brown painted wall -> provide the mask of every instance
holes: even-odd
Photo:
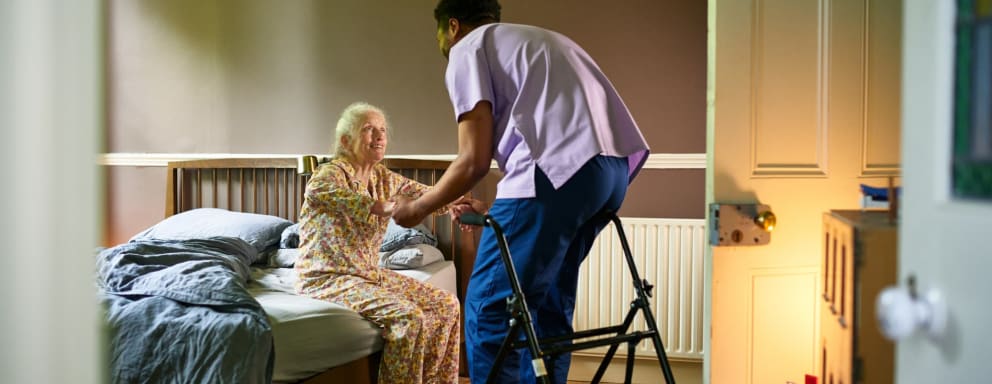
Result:
[[[110,0],[108,53],[108,152],[193,153],[324,153],[329,149],[332,128],[341,109],[349,103],[361,99],[382,106],[389,115],[393,128],[389,150],[391,154],[455,154],[455,125],[443,81],[444,59],[437,51],[432,11],[436,0],[355,0],[274,2],[263,0]],[[654,153],[700,153],[705,151],[706,3],[698,0],[541,0],[503,0],[503,21],[539,25],[562,32],[583,45],[600,64],[631,109]],[[114,167],[109,172],[109,241],[124,239],[162,218],[165,172],[159,168]],[[642,217],[703,217],[703,169],[691,170],[647,170],[633,183],[622,215]]]
[[[134,235],[165,217],[166,177],[167,172],[165,167],[108,167],[106,174],[108,183],[107,198],[108,214],[104,245],[109,246],[126,242]]]
[[[634,116],[654,153],[705,153],[706,30],[706,1],[698,0],[512,0],[503,0],[503,21],[537,25],[564,33],[584,47],[597,62],[618,90]]]
[[[619,213],[623,217],[653,217],[676,218],[703,218],[705,211],[705,169],[649,169],[642,171],[630,186],[624,203]]]

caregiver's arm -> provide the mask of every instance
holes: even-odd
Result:
[[[401,226],[410,227],[420,223],[427,215],[466,194],[488,173],[492,159],[493,123],[492,105],[487,101],[480,101],[473,109],[458,117],[458,155],[432,189],[415,200],[398,199],[393,215],[394,221]]]

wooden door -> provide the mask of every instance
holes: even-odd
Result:
[[[822,213],[832,209],[858,208],[860,183],[886,185],[886,176],[899,174],[899,140],[901,0],[710,0],[708,96],[708,134],[707,203],[767,203],[779,219],[768,245],[753,246],[711,247],[708,257],[709,277],[706,320],[709,332],[703,379],[717,384],[803,382],[804,375],[818,373],[818,288],[821,283],[819,257],[822,253]]]

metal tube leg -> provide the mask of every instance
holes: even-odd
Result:
[[[675,384],[675,380],[670,366],[668,362],[665,350],[659,334],[657,331],[657,326],[654,317],[648,309],[644,311],[645,320],[649,328],[656,331],[652,338],[653,344],[667,384]]]
[[[517,276],[516,270],[500,225],[488,215],[484,217],[487,224],[493,229],[501,255],[501,258],[506,269],[511,288],[514,293],[510,303],[512,318],[517,319],[518,325],[523,327],[528,348],[532,357],[531,364],[538,381],[543,384],[551,384],[547,371],[536,333],[533,328],[532,320],[526,302],[525,297]],[[497,365],[490,369],[490,378],[493,378]]]
[[[510,327],[506,336],[503,341],[487,377],[486,383],[492,383],[495,381],[496,375],[510,349],[510,346],[516,338],[519,330],[519,323],[515,318],[511,318],[510,323]]]
[[[619,347],[619,344],[612,344],[600,364],[593,378],[592,383],[598,383],[602,378],[609,364],[612,360]],[[635,317],[637,312],[637,306],[633,306],[632,310],[627,314],[619,332],[616,334],[619,335],[626,334]]]
[[[616,227],[632,278],[637,294],[640,307],[645,309],[643,312],[648,329],[656,333],[651,337],[667,384],[674,384],[675,382],[658,330],[656,322],[648,304],[649,303],[650,291],[653,287],[644,280],[641,280],[638,272],[625,234],[622,228],[622,224],[617,216],[614,214],[611,218]]]
[[[636,342],[628,342],[628,352],[626,361],[625,382],[626,384],[630,384],[632,379],[636,349]]]

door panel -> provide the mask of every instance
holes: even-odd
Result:
[[[816,2],[783,0],[755,0],[752,29],[755,33],[751,55],[753,101],[750,106],[753,110],[750,137],[754,174],[769,175],[798,174],[822,174],[824,163],[822,126],[818,122],[819,113],[818,38],[818,6]]]
[[[762,269],[753,271],[752,280],[753,303],[751,307],[751,323],[754,330],[767,329],[775,329],[776,333],[760,332],[752,332],[753,338],[749,350],[755,361],[778,361],[778,364],[768,364],[754,365],[750,377],[752,383],[771,383],[782,382],[780,378],[790,376],[791,367],[800,366],[809,366],[815,362],[806,360],[815,355],[815,340],[804,338],[815,330],[809,329],[816,323],[812,317],[815,313],[817,276],[815,270],[807,268],[801,269]],[[783,302],[798,303],[799,307],[783,308],[781,304]],[[782,347],[781,340],[789,340],[784,351],[776,349]]]
[[[898,0],[874,0],[867,3],[866,15],[870,34],[867,38],[869,57],[866,64],[865,92],[866,106],[866,122],[864,126],[862,175],[895,175],[899,173],[900,155],[900,119],[901,93],[895,93],[889,88],[894,84],[899,84],[901,75],[901,17],[892,14],[891,9],[901,9]]]

